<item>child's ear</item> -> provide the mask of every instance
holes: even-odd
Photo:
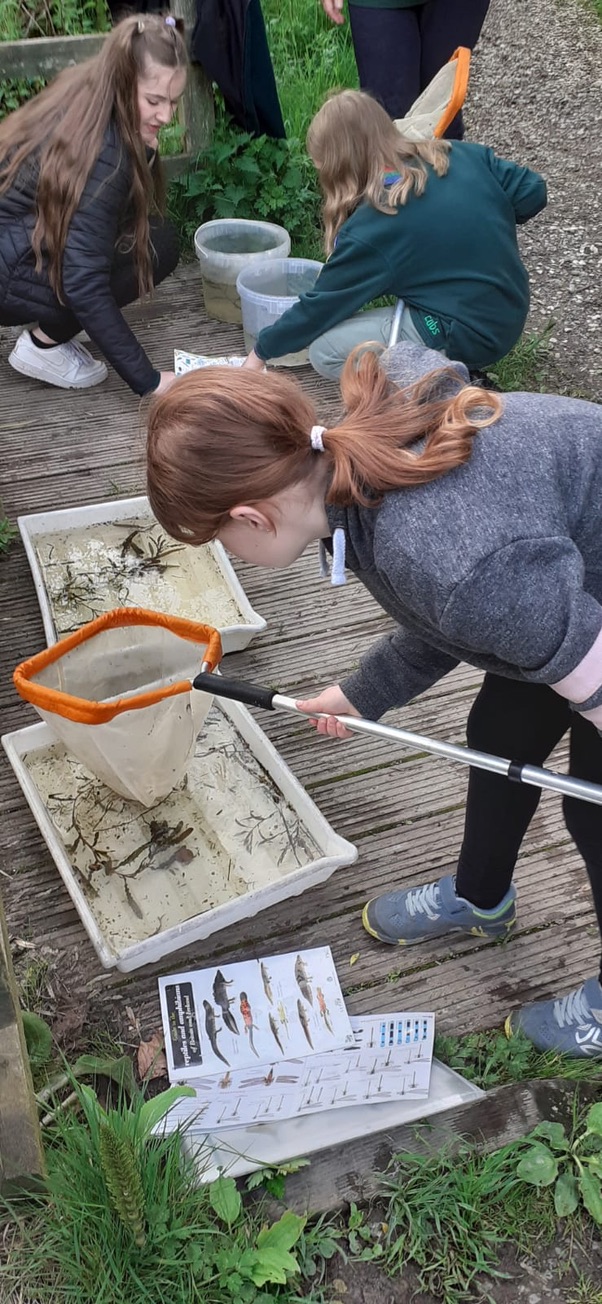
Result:
[[[243,523],[252,529],[264,533],[274,533],[274,528],[268,517],[262,512],[256,508],[245,505],[241,505],[233,508],[229,514],[232,520],[239,521]]]

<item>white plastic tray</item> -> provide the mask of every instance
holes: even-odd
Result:
[[[40,607],[48,646],[55,643],[58,637],[51,598],[46,585],[43,566],[36,551],[36,540],[53,533],[62,533],[88,526],[109,524],[147,517],[150,523],[153,519],[147,496],[123,499],[50,512],[26,515],[18,518],[18,524],[32,573]],[[198,609],[187,613],[189,618],[211,624],[220,630],[224,654],[244,649],[254,636],[266,629],[266,621],[254,611],[221,544],[213,542],[203,546],[211,553],[223,582],[225,592],[239,610],[241,618],[240,623],[224,626],[212,619],[211,604],[203,601],[202,589],[199,585]],[[96,614],[123,604],[112,600],[108,590],[105,595],[97,588],[94,594]],[[149,597],[149,601],[135,604],[153,610],[158,609]],[[204,549],[186,547],[186,553],[193,557]],[[170,614],[185,614],[176,610],[169,611],[163,602],[161,609]],[[177,553],[170,560],[170,568],[177,564]]]
[[[433,1115],[483,1097],[485,1093],[449,1067],[434,1059],[432,1064],[429,1098],[353,1106],[314,1113],[302,1117],[215,1133],[206,1133],[192,1124],[183,1133],[183,1149],[193,1158],[200,1182],[214,1181],[222,1172],[236,1178],[266,1166],[284,1164],[296,1158],[349,1142],[356,1138],[383,1132]]]
[[[231,732],[234,746],[209,754],[221,768],[224,791],[228,791],[228,771],[235,786],[239,773],[236,757],[249,752],[299,819],[300,829],[306,831],[318,851],[316,857],[288,871],[266,870],[270,880],[253,889],[234,896],[160,931],[155,918],[149,921],[152,935],[124,944],[116,944],[108,929],[102,929],[90,903],[95,899],[84,891],[84,885],[55,826],[25,759],[34,752],[55,747],[57,759],[65,751],[46,724],[37,724],[4,736],[1,742],[63,880],[103,966],[128,971],[158,961],[162,957],[319,884],[341,866],[352,864],[358,855],[355,846],[337,835],[245,708],[236,703],[222,701],[211,709],[221,712],[222,726]],[[191,889],[198,890],[203,864],[197,851],[178,868],[178,883],[186,885],[188,872]],[[112,809],[108,823],[125,830],[130,820],[138,819],[142,807],[119,798],[122,804],[115,819]],[[107,790],[96,780],[89,779],[87,800],[96,810],[106,798]],[[166,897],[173,881],[159,857],[152,861],[153,883],[165,882]],[[155,820],[157,826],[179,816],[163,802],[144,815]],[[103,829],[94,845],[95,859],[101,866],[108,851],[114,855],[114,844],[109,841],[103,847]],[[237,786],[235,799],[237,803],[237,818],[254,817],[256,811],[245,809],[244,798]],[[231,870],[235,879],[244,856],[241,851]],[[135,894],[139,880],[127,878]],[[212,810],[213,832],[217,829],[215,805]],[[272,785],[264,782],[265,794],[273,793]],[[141,932],[147,925],[146,917],[136,928]],[[277,795],[273,800],[274,811],[279,810]],[[123,931],[123,913],[118,922]],[[186,810],[187,820],[195,818]],[[228,804],[220,799],[216,806]]]

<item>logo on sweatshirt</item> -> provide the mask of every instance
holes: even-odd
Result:
[[[425,324],[431,335],[436,336],[440,335],[442,333],[439,321],[436,317],[429,315],[425,315],[424,320]]]

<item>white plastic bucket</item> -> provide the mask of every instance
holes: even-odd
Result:
[[[320,262],[306,259],[285,258],[268,262],[262,260],[242,270],[236,282],[241,303],[245,346],[250,353],[261,330],[273,324],[299,299],[300,295],[312,289],[323,266]],[[275,365],[288,366],[300,366],[308,360],[307,348],[295,353],[272,359]]]
[[[263,221],[242,219],[221,219],[208,222],[197,228],[194,239],[196,253],[200,263],[206,312],[209,317],[225,322],[242,323],[240,299],[236,288],[238,274],[251,262],[258,259],[283,259],[289,255],[291,244],[289,233],[281,226]]]

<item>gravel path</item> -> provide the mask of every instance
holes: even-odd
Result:
[[[531,312],[526,330],[540,330],[553,320],[545,379],[546,387],[601,401],[602,393],[602,25],[582,0],[493,0],[473,61],[466,115],[467,137],[492,146],[498,154],[531,166],[545,176],[548,186],[548,206],[544,213],[520,231],[520,244],[531,278]]]

